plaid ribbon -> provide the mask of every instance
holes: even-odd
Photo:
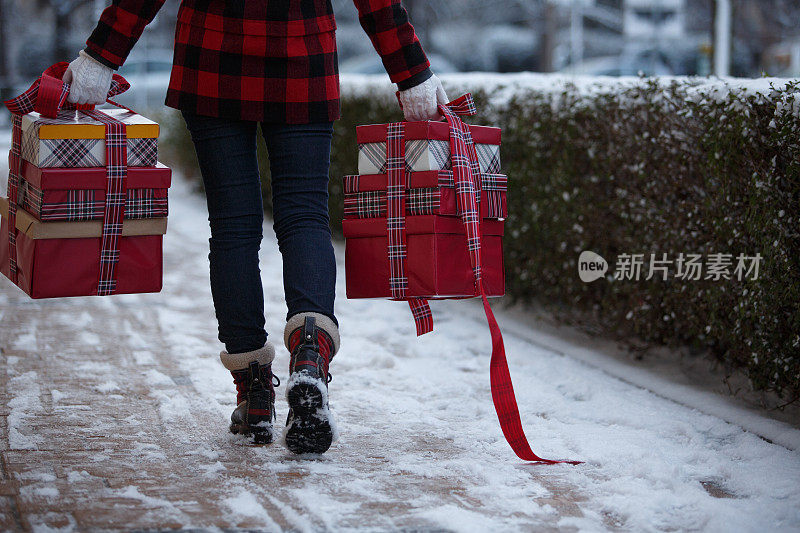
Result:
[[[411,188],[407,190],[406,216],[439,214],[452,215],[455,208],[452,194],[448,189],[455,189],[452,171],[439,171],[438,187],[427,187]],[[348,218],[374,218],[385,217],[387,209],[387,191],[358,191],[358,176],[345,176],[344,215]],[[500,174],[481,174],[481,189],[478,204],[485,200],[486,209],[485,218],[496,219],[504,219],[507,215],[505,195],[507,187],[507,177]]]
[[[9,237],[10,277],[12,282],[18,283],[17,258],[15,227],[19,185],[21,180],[20,169],[22,129],[21,122],[22,115],[35,111],[46,117],[55,118],[61,109],[78,109],[105,125],[108,180],[100,258],[100,271],[97,295],[111,295],[116,289],[115,270],[119,257],[118,239],[121,234],[125,207],[127,163],[126,130],[125,124],[112,118],[88,105],[73,105],[66,101],[70,86],[61,80],[68,66],[64,61],[50,67],[22,94],[4,103],[12,114],[12,124],[13,128],[8,187],[9,213]],[[115,74],[108,94],[109,98],[127,90],[130,84],[120,76]],[[108,100],[112,104],[123,107],[113,102]]]
[[[89,189],[59,190],[43,191],[23,179],[19,187],[18,206],[26,210],[42,221],[85,221],[103,219],[105,208],[104,191]],[[168,216],[168,201],[166,189],[128,189],[125,210],[125,219],[137,219],[164,218]]]
[[[490,367],[490,378],[493,401],[504,436],[518,457],[524,460],[550,464],[565,462],[572,464],[579,464],[575,461],[558,461],[541,458],[533,452],[524,433],[508,367],[502,335],[485,293],[481,275],[481,240],[480,219],[477,198],[481,185],[477,154],[468,126],[460,119],[459,115],[473,115],[477,112],[471,94],[467,94],[444,106],[440,105],[439,110],[450,126],[450,141],[452,168],[456,187],[458,208],[465,226],[470,257],[475,279],[476,294],[481,296],[492,339],[492,353]]]
[[[344,217],[365,218],[377,218],[386,216],[387,210],[387,193],[383,191],[368,191],[354,194],[344,194]],[[439,212],[440,204],[440,188],[423,188],[421,189],[411,189],[407,190],[406,211],[406,216],[435,214]]]
[[[119,260],[119,239],[122,233],[126,195],[127,159],[126,125],[122,122],[96,110],[92,110],[85,113],[105,125],[106,154],[107,168],[107,187],[100,255],[100,272],[97,291],[98,295],[109,295],[115,293],[117,281],[115,275],[116,266]]]
[[[404,123],[389,123],[387,131],[387,174],[388,180],[386,196],[387,214],[388,255],[390,268],[389,284],[393,300],[407,300],[414,317],[418,336],[433,330],[432,314],[426,299],[407,298],[408,279],[405,273],[405,265],[407,254],[405,224],[406,201],[405,192],[407,187],[405,157]]]
[[[16,219],[18,188],[20,180],[21,140],[22,136],[21,115],[12,114],[12,143],[9,160],[9,167],[8,188],[7,192],[9,208],[8,209],[8,230],[10,279],[13,283],[18,284],[16,237]]]

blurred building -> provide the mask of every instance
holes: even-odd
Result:
[[[689,17],[688,0],[600,0],[585,2],[583,6],[571,5],[571,41],[575,41],[576,25],[584,26],[577,32],[583,43],[570,42],[571,52],[568,59],[561,69],[570,72],[593,75],[656,75],[697,74],[699,70],[699,57],[702,50],[701,43],[705,36],[687,24]]]
[[[629,39],[648,40],[653,38],[678,39],[683,38],[686,32],[685,22],[686,16],[686,6],[684,0],[625,0],[622,5],[622,26],[625,37]]]

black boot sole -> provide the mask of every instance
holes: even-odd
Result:
[[[255,428],[246,424],[236,424],[232,423],[230,426],[231,433],[247,437],[251,437],[253,440],[252,444],[261,445],[271,444],[273,441],[273,432],[271,428]]]
[[[321,454],[329,449],[333,440],[333,428],[331,423],[329,410],[325,409],[322,392],[316,385],[309,383],[297,383],[288,390],[287,398],[291,412],[291,419],[285,435],[286,444],[290,451],[296,454],[312,453]]]

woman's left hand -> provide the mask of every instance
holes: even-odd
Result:
[[[399,98],[401,102],[406,121],[438,120],[442,118],[438,110],[438,104],[445,104],[449,101],[441,82],[436,75],[432,75],[431,77],[421,84],[399,92]]]

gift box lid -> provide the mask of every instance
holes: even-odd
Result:
[[[82,238],[102,238],[103,221],[59,222],[42,222],[38,220],[25,210],[17,207],[15,225],[16,229],[24,233],[31,239],[59,239]],[[167,227],[167,219],[162,217],[157,219],[139,219],[125,220],[123,224],[122,237],[150,235],[165,235]],[[0,198],[0,215],[4,218],[8,218],[8,198]]]
[[[55,118],[44,117],[35,111],[22,116],[22,125],[23,135],[33,134],[40,139],[105,139],[105,125],[92,118],[84,113],[74,110],[61,110]],[[114,107],[100,110],[112,117],[125,123],[127,138],[159,138],[159,125],[155,122],[126,109]]]
[[[465,234],[464,225],[460,217],[439,215],[418,215],[405,217],[407,234]],[[387,225],[386,218],[361,218],[359,219],[346,219],[342,221],[343,233],[345,238],[373,237],[387,236]],[[504,235],[504,222],[500,220],[483,219],[480,225],[482,234],[487,235]]]
[[[107,169],[103,167],[73,168],[65,168],[53,167],[41,168],[22,158],[20,169],[20,176],[31,185],[42,190],[86,190],[90,189],[105,190],[107,186]],[[159,162],[156,167],[128,167],[126,183],[128,189],[150,189],[169,188],[171,181],[171,169]]]
[[[405,123],[405,140],[429,139],[434,140],[449,140],[449,124],[442,121],[415,121]],[[357,143],[361,144],[385,142],[387,137],[388,124],[358,125],[356,129],[357,137]],[[469,128],[474,142],[478,144],[488,144],[497,145],[501,144],[501,129],[496,127],[470,125]]]

